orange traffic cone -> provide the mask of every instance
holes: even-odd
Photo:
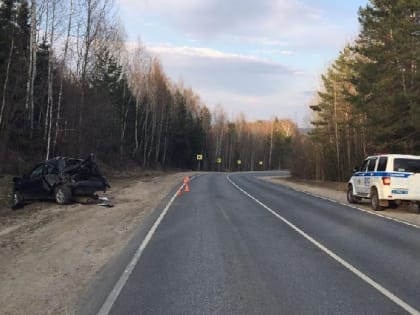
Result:
[[[189,186],[187,182],[185,185],[185,190],[183,191],[187,192],[190,192]]]

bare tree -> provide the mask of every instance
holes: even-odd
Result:
[[[5,82],[4,80],[3,88],[2,103],[0,111],[0,127],[1,129],[3,122],[4,124],[5,116],[6,102],[8,85],[10,73],[10,69],[12,61],[13,50],[14,44],[14,37],[12,34],[11,41],[6,69]]]
[[[73,0],[70,0],[69,10],[69,14],[67,28],[67,33],[64,48],[63,56],[61,62],[61,68],[60,66],[61,73],[60,84],[57,103],[57,115],[56,119],[55,132],[53,144],[53,150],[55,152],[58,139],[60,127],[61,114],[61,110],[63,91],[63,86],[65,69],[69,47],[69,43],[72,26],[73,6]]]
[[[30,138],[33,139],[34,125],[34,85],[36,74],[37,48],[37,4],[36,0],[31,0],[31,19],[30,30],[31,28],[30,36],[29,59],[28,71],[26,96],[25,105],[25,109],[29,114],[29,118]]]
[[[148,62],[150,59],[139,39],[138,41],[131,61],[129,76],[129,84],[132,90],[136,100],[134,134],[134,147],[132,155],[135,158],[141,146],[140,141],[140,107],[147,91],[147,73],[149,73],[150,63]]]
[[[82,6],[85,13],[83,40],[83,46],[81,50],[82,59],[81,62],[81,74],[80,72],[81,80],[81,93],[79,105],[78,126],[78,137],[79,155],[81,155],[83,150],[82,145],[84,130],[83,119],[85,111],[85,104],[88,82],[88,73],[89,59],[91,55],[93,42],[98,38],[98,33],[101,29],[101,23],[105,23],[106,11],[109,5],[109,0],[83,0]]]
[[[53,95],[53,61],[53,49],[55,41],[55,25],[56,5],[56,1],[52,0],[52,13],[51,24],[50,39],[48,59],[48,100],[47,111],[48,113],[46,121],[47,127],[47,140],[46,159],[49,159],[51,151],[52,137],[53,113],[54,104]]]

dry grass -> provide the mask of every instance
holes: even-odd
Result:
[[[344,193],[347,189],[347,182],[340,182],[326,181],[306,180],[290,177],[289,178],[279,177],[279,179],[282,179],[289,182],[307,186],[315,186],[340,191],[344,191]]]

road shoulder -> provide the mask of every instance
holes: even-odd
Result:
[[[112,208],[106,208],[95,205],[74,204],[66,206],[58,206],[53,203],[36,203],[14,213],[2,212],[0,218],[0,301],[3,314],[75,314],[76,303],[107,263],[123,251],[163,199],[172,191],[174,187],[181,183],[185,173],[176,173],[144,178],[116,179],[111,182],[112,188],[107,194],[116,206]]]
[[[319,183],[308,181],[296,181],[290,178],[275,176],[265,176],[259,178],[261,179],[276,184],[284,185],[296,190],[304,192],[308,194],[322,198],[331,200],[342,204],[349,205],[346,198],[345,184],[341,183]],[[391,209],[387,208],[386,210],[376,212],[371,210],[368,199],[360,204],[352,205],[351,206],[356,207],[373,214],[378,214],[389,218],[406,222],[420,227],[420,214],[416,205],[403,205],[395,209]]]

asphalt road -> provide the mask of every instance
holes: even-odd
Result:
[[[406,314],[417,314],[420,309],[420,229],[362,212],[356,209],[314,197],[258,179],[261,174],[249,173],[232,174],[214,173],[201,175],[190,182],[190,192],[175,198],[152,235],[146,242],[124,281],[120,282],[120,291],[111,294],[107,301],[108,309],[101,314]]]

